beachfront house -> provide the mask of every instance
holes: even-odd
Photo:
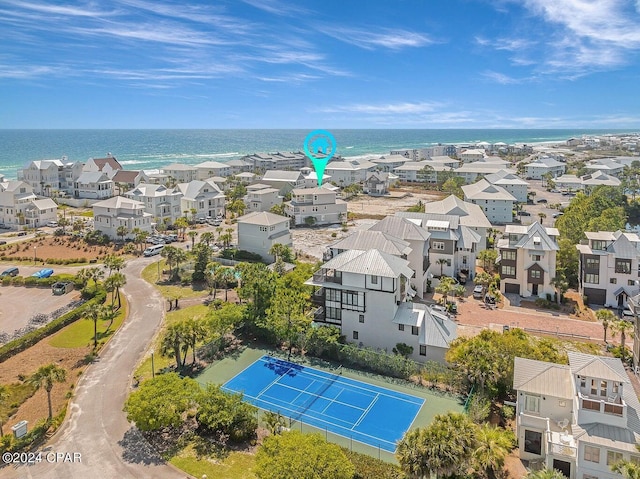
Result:
[[[260,180],[260,182],[278,190],[280,195],[284,196],[290,193],[295,188],[303,188],[305,183],[304,174],[299,170],[294,171],[274,170],[267,170]]]
[[[85,171],[74,182],[74,186],[73,197],[80,199],[96,199],[101,200],[114,196],[114,182],[105,172],[99,171]]]
[[[183,214],[193,219],[210,218],[225,214],[225,203],[226,197],[217,184],[210,179],[206,181],[194,180],[187,183],[181,183],[176,186],[182,195],[180,199],[180,207]]]
[[[290,222],[289,218],[278,215],[268,212],[252,212],[237,219],[238,231],[238,249],[258,254],[267,262],[273,262],[275,258],[269,253],[274,244],[281,244],[292,248],[293,244],[289,226]]]
[[[243,157],[242,161],[251,165],[251,171],[258,171],[265,172],[269,170],[299,170],[304,167],[309,165],[310,163],[305,154],[301,152],[279,152],[270,154],[262,153],[257,153]]]
[[[133,230],[138,229],[145,232],[152,233],[152,215],[145,211],[144,203],[120,196],[114,196],[114,197],[94,203],[93,207],[94,221],[94,229],[101,232],[112,239],[119,239],[123,236],[118,234],[120,226],[126,233],[123,238],[133,238]]]
[[[482,160],[485,156],[485,150],[477,148],[478,149],[467,149],[460,152],[459,155],[460,158],[463,163],[468,163],[477,161]]]
[[[12,180],[0,183],[0,224],[10,227],[19,227],[23,226],[32,227],[38,227],[46,225],[49,221],[53,221],[57,220],[57,204],[50,198],[41,199],[33,192],[33,188],[27,182]]]
[[[635,233],[597,231],[599,232],[585,232],[586,244],[575,245],[579,252],[578,283],[580,294],[586,297],[589,304],[605,305],[622,309],[627,305],[627,298],[638,295],[640,286],[638,273],[640,266],[640,237]]]
[[[83,172],[101,172],[105,174],[110,179],[112,179],[118,171],[123,169],[122,165],[118,162],[116,158],[109,153],[106,158],[90,158],[84,165],[82,169]]]
[[[285,203],[285,214],[291,218],[294,226],[303,225],[315,225],[338,224],[346,221],[347,213],[347,203],[341,199],[337,199],[337,193],[328,187],[324,187],[292,189],[291,194],[291,201]]]
[[[337,186],[342,187],[348,186],[352,184],[361,183],[365,180],[367,172],[375,170],[376,165],[372,163],[363,165],[354,162],[344,161],[332,161],[327,164],[324,174],[331,177],[330,181],[334,182]]]
[[[498,264],[501,281],[501,292],[515,294],[525,297],[536,296],[544,298],[548,295],[554,296],[556,292],[552,282],[556,275],[556,256],[559,249],[557,242],[559,233],[556,228],[544,227],[537,222],[530,225],[507,225],[505,229],[505,236],[498,240],[497,246],[499,254]]]
[[[153,221],[156,224],[162,223],[169,224],[173,224],[179,217],[183,216],[181,205],[182,192],[177,187],[172,188],[159,184],[154,184],[140,183],[137,187],[125,193],[125,197],[141,202],[144,206],[144,211],[152,215]]]
[[[432,311],[424,305],[410,301],[413,292],[409,284],[413,273],[408,261],[400,257],[374,249],[366,250],[347,250],[329,260],[305,283],[317,288],[312,297],[317,307],[313,318],[317,323],[337,326],[348,341],[359,346],[370,347],[390,352],[399,342],[414,348],[409,358],[419,361],[435,360],[442,361],[451,341],[457,336],[457,325],[446,316]],[[396,243],[399,247],[403,247],[402,243]]]
[[[18,180],[24,181],[32,187],[34,193],[40,196],[50,197],[61,196],[73,196],[74,180],[83,172],[83,164],[79,162],[74,163],[68,161],[65,156],[60,159],[31,161],[24,169],[18,171]]]
[[[231,175],[231,168],[228,164],[215,161],[207,161],[194,165],[194,167],[196,170],[196,177],[195,179],[203,181],[216,176],[221,177],[227,177]]]
[[[377,165],[377,171],[388,172],[392,172],[396,168],[401,166],[409,161],[406,157],[399,155],[390,155],[388,156],[383,156],[379,158],[375,159],[371,159],[370,162]]]
[[[464,193],[464,200],[472,203],[481,207],[489,221],[494,224],[503,224],[512,222],[514,205],[517,203],[517,199],[503,187],[489,183],[485,178],[470,185],[463,185],[462,189]]]
[[[610,467],[621,460],[640,463],[640,454],[636,446],[640,440],[640,404],[621,360],[617,358],[598,356],[568,351],[569,366],[517,357],[514,363],[513,387],[516,393],[516,434],[518,439],[519,455],[532,469],[556,469],[569,479],[623,479],[623,475],[613,472]]]
[[[172,186],[178,183],[188,183],[197,179],[197,171],[194,166],[174,163],[164,167],[159,172],[168,178],[168,183]]]

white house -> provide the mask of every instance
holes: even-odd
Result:
[[[390,185],[397,177],[391,173],[385,172],[368,172],[366,178],[363,184],[363,193],[374,196],[388,194]]]
[[[251,162],[240,159],[232,159],[225,163],[230,167],[231,175],[237,175],[244,172],[253,172],[253,165]]]
[[[219,215],[224,215],[225,209],[225,196],[217,185],[212,180],[206,181],[194,180],[187,183],[181,183],[177,185],[178,190],[183,194],[180,200],[182,213],[187,212],[188,215],[192,215],[196,218],[204,218],[209,217],[214,218]]]
[[[114,194],[114,181],[109,178],[107,174],[101,171],[90,171],[84,172],[74,181],[74,190],[73,194],[74,198],[99,199],[104,199],[112,197]]]
[[[640,263],[640,239],[636,233],[614,232],[584,232],[588,243],[575,245],[579,252],[579,261],[578,280],[580,293],[587,298],[588,303],[622,308],[626,306],[628,298],[637,295],[639,291],[638,274]]]
[[[640,439],[640,404],[621,360],[617,358],[591,355],[568,351],[569,366],[516,357],[515,361],[513,387],[516,392],[516,434],[518,439],[520,459],[528,461],[530,467],[560,470],[568,479],[622,479],[623,475],[612,472],[611,466],[622,460],[640,463],[640,454],[636,447]]]
[[[291,247],[293,245],[289,226],[290,220],[288,218],[268,212],[252,212],[237,219],[238,229],[238,249],[259,254],[268,262],[272,262],[275,258],[268,253],[274,244],[280,244]]]
[[[282,196],[283,196],[291,192],[295,188],[303,188],[305,181],[304,175],[301,171],[267,170],[261,179],[260,182],[278,190]]]
[[[162,168],[160,171],[160,173],[167,176],[172,184],[179,183],[188,183],[192,181],[197,179],[197,171],[195,167],[188,165],[176,163],[174,163]]]
[[[247,187],[247,193],[244,199],[246,207],[246,211],[249,212],[269,211],[273,206],[282,203],[282,199],[279,195],[279,191],[264,184],[258,183]]]
[[[435,171],[427,161],[410,161],[412,162],[407,162],[393,170],[393,173],[398,177],[399,181],[407,183],[414,183],[412,182],[424,183],[428,182],[433,183],[435,182]]]
[[[542,179],[545,175],[550,173],[554,178],[563,175],[566,170],[566,164],[558,161],[552,157],[546,156],[542,156],[524,166],[526,179]]]
[[[528,183],[516,174],[503,169],[495,173],[489,174],[484,177],[485,180],[494,185],[502,187],[508,192],[515,197],[517,202],[522,203],[526,203],[527,201]]]
[[[18,171],[18,180],[24,181],[32,187],[33,192],[39,195],[48,197],[62,195],[73,195],[73,186],[74,180],[83,172],[83,163],[77,163],[69,162],[65,156],[60,159],[31,161],[24,169]]]
[[[548,294],[552,295],[556,292],[552,282],[556,275],[556,255],[559,248],[557,244],[558,230],[554,228],[545,228],[536,221],[532,224],[527,226],[519,225],[507,225],[505,229],[505,237],[498,240],[499,262],[501,282],[501,292],[517,294],[524,297],[535,296],[544,297]]]
[[[588,162],[584,167],[591,172],[600,171],[609,175],[617,177],[621,174],[625,166],[626,165],[612,158],[602,158],[600,159],[592,160]]]
[[[211,178],[215,176],[223,177],[227,177],[231,175],[231,168],[228,164],[215,161],[207,161],[194,165],[194,167],[196,170],[196,177],[195,179],[203,181],[207,179]]]
[[[462,189],[464,193],[464,200],[472,203],[481,207],[489,221],[494,224],[502,224],[511,222],[513,219],[513,209],[517,199],[503,187],[489,183],[486,179],[482,179],[479,181],[469,185],[463,185]]]
[[[460,159],[465,163],[477,161],[482,160],[485,156],[485,149],[469,149],[462,151],[459,155]]]
[[[93,205],[94,221],[94,229],[101,232],[111,238],[114,239],[118,238],[118,228],[122,227],[126,228],[127,233],[124,237],[132,237],[132,232],[135,228],[151,233],[152,228],[151,226],[152,214],[145,212],[144,203],[120,196],[116,196],[105,200],[97,202]]]
[[[173,224],[179,217],[183,216],[183,212],[181,208],[181,199],[183,195],[179,188],[170,188],[163,185],[140,183],[139,185],[125,194],[126,197],[140,202],[144,205],[144,211],[152,215],[154,223],[168,223]]]
[[[83,172],[102,172],[106,174],[109,179],[114,179],[113,178],[118,171],[123,169],[122,165],[118,162],[116,158],[110,154],[103,158],[90,158],[84,165],[82,169]]]
[[[464,179],[467,184],[473,183],[480,177],[484,177],[491,174],[495,174],[505,169],[510,173],[516,173],[515,171],[507,168],[501,163],[497,163],[476,161],[471,163],[464,163],[460,166],[452,170],[452,173]]]
[[[44,199],[38,199],[37,195],[33,192],[33,188],[27,182],[13,180],[0,183],[0,224],[8,226],[22,226],[37,227],[45,225],[48,221],[55,221],[57,218],[57,204],[52,200],[48,198]]]
[[[442,361],[450,343],[457,336],[457,325],[445,316],[431,311],[425,305],[407,301],[411,295],[409,281],[413,273],[407,260],[375,249],[365,251],[348,250],[329,260],[305,283],[319,288],[313,295],[314,302],[319,306],[314,315],[315,322],[338,326],[347,340],[358,345],[384,350],[389,352],[400,342],[413,348],[411,358],[418,361],[435,360]]]
[[[291,201],[285,204],[285,213],[292,218],[294,225],[303,225],[310,221],[316,225],[341,223],[346,220],[347,214],[347,202],[337,198],[336,192],[324,187],[317,187],[315,188],[295,189],[291,191]],[[306,218],[314,218],[310,220]]]
[[[425,203],[425,213],[430,214],[444,215],[457,217],[457,221],[460,226],[464,226],[476,232],[480,237],[477,247],[477,252],[486,249],[487,230],[492,227],[483,210],[479,206],[472,203],[463,201],[454,195],[450,196],[440,201]]]
[[[388,172],[392,172],[396,168],[404,164],[409,160],[403,156],[399,155],[390,155],[388,156],[383,156],[379,158],[375,159],[371,159],[370,162],[376,164],[379,171]]]
[[[614,176],[609,175],[599,170],[589,174],[581,177],[581,182],[583,189],[588,190],[597,186],[620,186],[621,182],[620,180]]]
[[[338,186],[343,187],[362,182],[365,180],[367,172],[375,170],[376,165],[372,163],[368,166],[346,161],[329,161],[325,170],[325,175],[330,176],[332,181]]]

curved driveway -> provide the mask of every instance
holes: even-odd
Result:
[[[103,350],[97,362],[88,368],[78,385],[64,424],[43,450],[42,461],[34,465],[14,467],[10,466],[0,469],[0,478],[84,479],[139,478],[170,479],[186,477],[184,473],[180,473],[165,463],[152,451],[145,448],[146,441],[140,441],[139,434],[128,422],[122,408],[130,389],[132,372],[161,324],[164,314],[164,301],[160,294],[150,285],[140,278],[141,269],[155,260],[143,258],[129,262],[124,270],[128,281],[123,290],[129,302],[129,317],[121,329]],[[70,453],[69,457],[63,459],[47,453]],[[81,462],[72,462],[74,453],[80,453]]]

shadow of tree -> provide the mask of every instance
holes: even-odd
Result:
[[[149,465],[157,465],[166,464],[162,458],[153,448],[136,428],[132,427],[125,433],[123,437],[118,443],[123,449],[122,457],[124,461],[129,463]]]

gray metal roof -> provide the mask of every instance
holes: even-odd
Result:
[[[262,181],[273,181],[296,182],[303,177],[302,172],[295,170],[290,171],[286,170],[267,170],[263,176]]]
[[[574,387],[573,377],[569,366],[524,358],[516,357],[514,364],[514,373],[513,386],[514,390],[566,399],[572,399],[575,394]]]
[[[395,278],[402,275],[410,279],[414,273],[409,266],[409,262],[405,260],[392,255],[375,250],[369,250],[364,252],[356,250],[356,256],[349,256],[349,260],[335,269],[343,272]],[[328,264],[332,262],[351,251],[347,251],[339,255],[324,265],[323,268],[328,268]]]
[[[607,247],[607,252],[613,253],[616,257],[616,259],[620,258],[629,259],[637,258],[640,254],[640,253],[627,237],[624,235],[620,235],[616,240]]]
[[[252,212],[241,217],[237,219],[237,223],[251,224],[265,226],[276,225],[291,221],[288,217],[278,215],[268,212]]]
[[[420,343],[429,346],[448,349],[452,341],[457,338],[457,324],[446,316],[426,308],[423,325]]]
[[[466,198],[478,200],[498,200],[514,202],[518,200],[510,193],[502,187],[494,184],[489,183],[486,179],[482,179],[475,183],[467,185],[463,185],[462,188]]]
[[[537,222],[535,222],[528,226],[527,233],[516,243],[515,247],[532,250],[553,251],[558,251],[559,247],[547,233],[544,227]]]
[[[615,381],[625,383],[630,383],[623,365],[618,358],[591,355],[570,351],[568,353],[569,363],[574,374],[578,375],[591,377],[611,381]]]
[[[403,240],[410,240],[427,241],[431,234],[423,228],[402,217],[396,216],[387,216],[370,227],[368,231],[379,231],[387,233]]]
[[[355,232],[347,237],[331,245],[330,248],[340,250],[350,250],[354,249],[364,251],[371,249],[375,249],[397,256],[407,255],[412,251],[409,243],[397,237],[381,231],[363,230]]]

